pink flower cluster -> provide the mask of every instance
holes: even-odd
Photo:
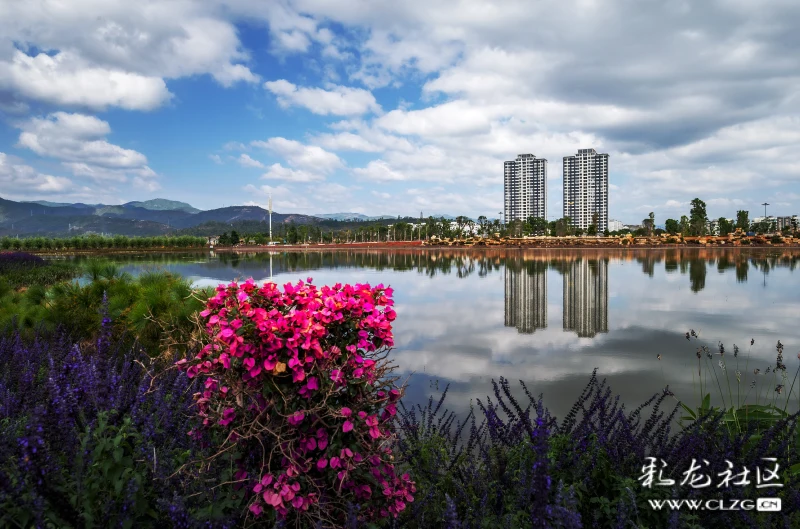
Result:
[[[259,287],[251,280],[219,286],[201,313],[209,340],[194,359],[177,362],[189,377],[204,377],[204,391],[194,396],[203,427],[225,431],[223,444],[234,443],[242,462],[254,460],[248,455],[270,451],[259,466],[242,464],[238,474],[254,494],[249,509],[257,517],[272,509],[282,519],[308,512],[318,517],[335,518],[343,500],[362,504],[365,518],[397,516],[413,498],[415,486],[408,475],[396,475],[391,453],[392,426],[401,392],[384,376],[386,363],[381,353],[393,345],[391,322],[395,319],[391,288],[361,284],[316,288],[311,280],[284,285],[282,292],[273,282]]]

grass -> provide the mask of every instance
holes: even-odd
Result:
[[[712,352],[708,346],[699,346],[696,351],[697,365],[693,375],[700,404],[694,409],[681,403],[685,415],[681,417],[682,421],[695,421],[703,414],[718,412],[723,414],[722,421],[732,431],[739,433],[753,429],[762,430],[789,416],[789,405],[793,396],[797,395],[797,408],[800,409],[800,391],[794,393],[800,373],[799,365],[790,382],[783,356],[784,345],[779,340],[776,345],[776,365],[751,369],[751,354],[755,341],[751,339],[747,352],[741,356],[738,345],[733,345],[733,351],[727,351],[722,343],[718,344],[716,352]],[[699,334],[692,330],[686,333],[687,340],[700,340]],[[722,406],[711,406],[712,393],[716,394]]]
[[[35,261],[28,271],[20,271],[18,267],[10,274],[14,281],[0,280],[0,329],[15,326],[31,336],[37,327],[53,330],[60,327],[72,335],[84,339],[93,339],[99,331],[102,322],[101,307],[107,303],[108,313],[114,324],[114,334],[136,340],[153,356],[185,347],[195,329],[194,314],[202,308],[202,299],[208,297],[209,292],[194,289],[189,281],[181,276],[157,269],[147,271],[135,278],[107,260],[92,260],[79,267],[61,267],[64,263],[51,264],[42,260],[43,264]],[[88,280],[85,284],[68,280],[80,277]],[[46,271],[55,265],[62,275]]]
[[[16,289],[29,287],[33,285],[49,286],[75,277],[80,271],[78,267],[68,262],[47,260],[22,252],[0,252],[0,289]]]

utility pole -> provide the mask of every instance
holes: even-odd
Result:
[[[272,199],[271,194],[270,192],[268,204],[269,214],[269,234],[270,242],[272,242],[272,217],[271,219],[272,213]]]

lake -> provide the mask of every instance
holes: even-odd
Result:
[[[398,316],[395,326],[397,373],[409,378],[406,402],[423,402],[449,385],[447,406],[463,414],[472,400],[491,394],[491,380],[503,376],[514,382],[522,379],[534,394],[543,393],[547,408],[562,418],[588,381],[594,367],[631,409],[668,385],[676,397],[694,406],[699,402],[697,347],[708,346],[712,359],[702,352],[707,388],[718,404],[720,391],[707,366],[714,365],[720,376],[722,360],[735,398],[737,383],[752,403],[757,394],[784,403],[797,368],[800,345],[800,276],[795,276],[800,249],[533,250],[406,249],[398,250],[276,252],[233,255],[207,253],[128,255],[110,258],[134,275],[152,267],[174,271],[203,286],[252,277],[259,283],[271,279],[282,284],[312,277],[316,285],[363,282],[393,286]],[[775,365],[777,340],[783,343],[788,382],[766,371]],[[789,407],[796,410],[798,389],[795,385]],[[694,328],[699,337],[688,342],[684,334]],[[720,385],[727,400],[728,386],[723,378]],[[718,343],[724,344],[725,355],[718,355]],[[774,389],[782,382],[785,387],[779,396]],[[734,343],[740,349],[734,358]]]

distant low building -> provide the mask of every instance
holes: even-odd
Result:
[[[796,229],[800,226],[798,223],[798,217],[796,214],[791,216],[784,216],[776,218],[777,224],[777,230],[780,231],[787,227],[790,229]]]
[[[215,246],[217,245],[219,240],[219,236],[209,236],[207,239],[207,245],[211,246]]]
[[[706,227],[707,233],[711,235],[718,236],[720,235],[719,219],[715,219],[708,221]],[[731,226],[735,225],[735,219],[725,219]]]

